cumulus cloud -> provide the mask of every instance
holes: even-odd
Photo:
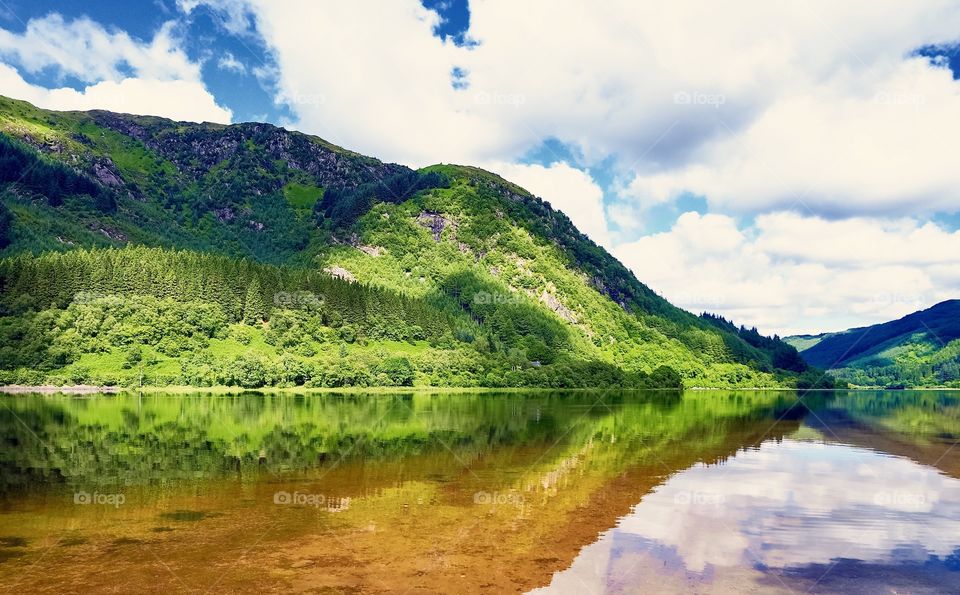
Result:
[[[960,208],[960,170],[951,166],[951,151],[945,149],[944,140],[960,135],[960,87],[946,68],[934,67],[926,58],[912,58],[885,72],[843,73],[823,84],[782,97],[748,126],[705,144],[692,161],[678,168],[636,176],[626,191],[642,202],[650,204],[671,201],[686,191],[704,195],[714,208],[745,212],[789,208],[840,217],[868,212],[876,215],[952,211]]]
[[[960,251],[960,232],[949,232],[936,225],[911,219],[861,218],[837,221],[782,212],[759,216],[752,225],[740,225],[728,215],[688,213],[681,215],[672,229],[614,247],[614,254],[655,290],[674,303],[694,312],[711,311],[739,321],[757,325],[763,332],[789,334],[837,330],[894,319],[960,294],[960,268],[955,260]]]
[[[484,165],[485,168],[519,185],[536,195],[546,199],[554,207],[567,215],[577,228],[599,244],[608,248],[612,245],[604,209],[602,188],[587,173],[562,162],[557,162],[547,166],[535,164],[516,164],[496,162]]]
[[[174,25],[171,21],[163,25],[149,42],[138,41],[122,31],[108,31],[99,24],[85,17],[69,21],[54,12],[45,17],[29,20],[23,33],[15,34],[0,28],[0,58],[17,66],[25,72],[35,74],[52,70],[58,78],[72,77],[86,84],[79,90],[69,87],[48,88],[27,82],[11,64],[0,63],[0,87],[3,93],[49,109],[66,110],[108,109],[113,111],[163,116],[179,120],[206,121],[230,123],[232,111],[219,105],[202,83],[199,65],[190,60],[173,34]]]
[[[231,52],[227,51],[218,59],[217,66],[222,70],[239,74],[245,74],[247,70],[246,66],[235,57]]]
[[[492,146],[507,133],[492,120],[482,118],[466,109],[473,101],[466,93],[452,88],[451,72],[463,50],[432,35],[439,18],[437,13],[426,9],[418,2],[378,2],[370,0],[346,3],[276,2],[251,3],[257,15],[257,27],[275,56],[278,76],[276,82],[277,100],[287,104],[297,116],[296,127],[368,154],[413,165],[455,161],[478,162],[478,147]],[[215,2],[214,8],[236,7],[240,2]],[[501,156],[492,152],[484,155],[488,160]]]
[[[61,75],[69,75],[89,84],[105,80],[117,81],[133,76],[159,80],[199,80],[199,69],[178,46],[172,34],[174,23],[170,22],[163,25],[149,43],[137,41],[122,31],[109,32],[99,24],[85,17],[68,21],[55,12],[44,17],[30,20],[24,32],[18,34],[0,29],[0,56],[19,65],[28,73],[37,73],[51,67]]]
[[[69,87],[50,89],[26,83],[16,70],[0,63],[0,88],[4,89],[4,93],[47,109],[64,110],[84,110],[101,109],[124,113],[132,113],[162,116],[176,120],[230,123],[232,116],[231,110],[218,105],[211,94],[200,83],[188,81],[169,81],[131,78],[118,81],[105,81],[87,86],[81,92]]]

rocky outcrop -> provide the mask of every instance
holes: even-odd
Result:
[[[343,279],[349,281],[356,281],[356,277],[352,273],[346,269],[338,265],[335,265],[330,267],[324,268],[323,270],[335,278]]]
[[[563,319],[571,323],[577,323],[577,318],[574,312],[565,306],[556,296],[544,289],[540,295],[539,300]]]
[[[449,227],[456,228],[457,224],[454,220],[446,217],[442,214],[425,211],[418,215],[416,220],[418,224],[430,230],[434,241],[439,242],[444,230]]]
[[[377,257],[381,256],[384,250],[383,248],[378,246],[364,245],[360,245],[356,247],[361,251],[373,257]]]
[[[100,225],[94,225],[92,229],[102,234],[111,240],[118,242],[126,242],[128,239],[125,233],[118,230]]]
[[[95,177],[101,184],[110,187],[121,187],[124,183],[122,177],[110,158],[105,157],[95,161],[92,165],[92,170]]]
[[[309,173],[320,186],[337,186],[352,187],[409,170],[404,166],[386,163],[338,149],[317,138],[264,123],[247,123],[225,126],[206,123],[176,123],[160,118],[134,116],[97,111],[90,113],[97,124],[138,140],[176,166],[178,170],[194,178],[208,174],[218,164],[241,158],[260,162],[268,168],[276,161],[284,161],[289,169]]]

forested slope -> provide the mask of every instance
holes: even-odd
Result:
[[[224,370],[231,358],[258,358],[265,369],[275,369],[283,356],[313,365],[328,355],[327,367],[360,361],[363,352],[411,370],[401,382],[442,385],[573,385],[583,366],[601,366],[611,383],[674,384],[678,375],[689,386],[813,385],[819,377],[784,343],[711,318],[701,318],[672,306],[635,278],[623,265],[577,230],[564,214],[514,184],[474,167],[441,165],[415,171],[350,152],[320,139],[265,124],[212,125],[99,112],[52,112],[0,97],[0,239],[5,333],[3,366],[14,382],[37,378],[129,382],[142,371],[148,382],[239,382],[220,374],[198,379],[186,361],[205,354],[221,358],[208,367]],[[132,299],[147,299],[158,310],[203,304],[216,323],[171,339],[166,328],[111,334],[128,312],[120,305]],[[388,383],[374,364],[357,365],[367,373],[352,381],[270,377],[264,383]],[[64,357],[26,348],[29,342],[70,347]],[[305,335],[279,340],[292,317]],[[102,334],[80,325],[85,316],[96,318]],[[115,249],[140,245],[163,250]],[[251,341],[230,343],[232,334]]]
[[[960,300],[950,300],[890,322],[829,334],[786,338],[801,349],[800,354],[809,363],[829,370],[833,376],[860,386],[903,387],[943,386],[960,387]]]

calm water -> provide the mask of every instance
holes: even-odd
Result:
[[[935,392],[817,393],[799,399],[791,393],[698,392],[682,394],[656,393],[291,396],[238,395],[2,396],[0,413],[0,588],[17,593],[341,592],[746,593],[960,593],[960,446],[960,394]]]

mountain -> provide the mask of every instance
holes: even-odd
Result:
[[[788,337],[784,340],[797,348],[804,359],[811,365],[830,370],[835,377],[859,386],[902,386],[906,387],[937,386],[960,387],[960,300],[949,300],[891,322],[834,333]]]
[[[548,203],[494,174],[469,166],[437,165],[417,171],[354,153],[318,138],[261,123],[218,125],[103,112],[54,112],[0,97],[0,305],[5,315],[0,321],[0,381],[237,384],[527,386],[772,386],[815,385],[821,377],[789,345],[714,317],[697,317],[666,302]]]

